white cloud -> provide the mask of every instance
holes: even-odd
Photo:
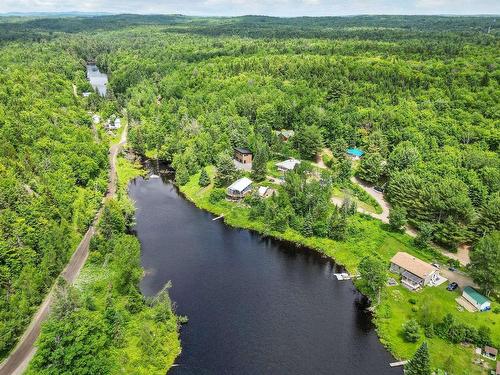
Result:
[[[0,0],[0,12],[46,12],[69,11],[128,13],[176,13],[192,15],[229,15],[261,14],[279,16],[298,16],[303,15],[316,16],[366,14],[500,14],[500,0]]]

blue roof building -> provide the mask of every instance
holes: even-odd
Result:
[[[356,158],[359,158],[363,156],[364,154],[365,153],[361,150],[356,148],[351,148],[347,149],[347,154]]]

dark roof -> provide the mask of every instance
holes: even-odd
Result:
[[[245,148],[240,147],[236,147],[235,149],[234,147],[234,150],[242,154],[251,154],[253,153],[249,150]]]

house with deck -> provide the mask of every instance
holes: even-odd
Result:
[[[435,267],[405,252],[398,252],[391,260],[390,271],[401,275],[401,284],[412,291],[420,289],[429,284],[433,285],[433,284],[438,282],[440,278],[439,274],[439,270]]]
[[[227,188],[226,193],[228,199],[237,201],[242,199],[246,195],[250,193],[252,189],[252,180],[246,177],[244,177],[239,179],[233,183]]]

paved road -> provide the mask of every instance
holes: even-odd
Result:
[[[0,366],[0,375],[21,375],[26,369],[36,350],[35,342],[39,335],[43,321],[48,317],[51,305],[55,297],[53,286],[35,315],[31,323],[12,352]],[[69,283],[74,283],[84,265],[88,255],[90,241],[95,232],[96,225],[102,213],[102,205],[94,219],[92,224],[82,239],[65,268],[60,275]],[[117,187],[116,162],[118,153],[126,141],[127,133],[127,127],[125,126],[119,143],[110,147],[109,155],[110,167],[108,189],[105,199],[109,199],[115,195]]]

